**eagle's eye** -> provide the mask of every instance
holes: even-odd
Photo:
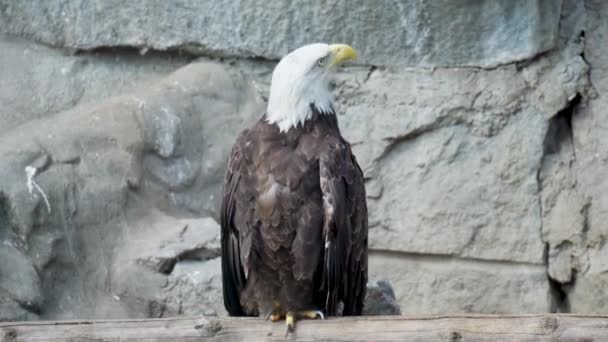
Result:
[[[324,58],[321,58],[317,61],[317,65],[322,66],[324,65],[326,61],[326,57],[322,57]]]

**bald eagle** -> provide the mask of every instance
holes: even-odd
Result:
[[[259,120],[239,134],[230,154],[222,190],[221,218],[222,274],[224,304],[230,316],[260,316],[276,321],[285,318],[288,332],[292,331],[297,318],[320,318],[339,315],[361,315],[366,292],[368,224],[366,198],[363,174],[348,143],[342,136],[339,128],[328,78],[334,68],[346,61],[357,58],[355,50],[346,44],[331,45],[318,43],[300,47],[283,57],[273,71],[267,110]]]

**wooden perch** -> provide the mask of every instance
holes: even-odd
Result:
[[[471,315],[418,317],[398,316],[373,316],[367,317],[333,318],[322,321],[297,321],[295,333],[286,338],[292,341],[313,341],[320,340],[343,341],[553,341],[608,341],[608,316],[596,316],[546,314],[513,316],[503,315]],[[50,321],[0,322],[0,342],[23,341],[243,341],[285,340],[285,322],[271,322],[255,318],[195,318],[140,319],[136,320],[78,321]]]

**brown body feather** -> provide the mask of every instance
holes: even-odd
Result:
[[[249,129],[244,130],[237,139],[229,159],[224,183],[221,210],[223,291],[226,308],[231,316],[253,315],[265,315],[277,308],[283,312],[315,309],[322,310],[328,315],[361,315],[367,280],[367,210],[363,175],[348,143],[341,137],[335,114],[323,114],[313,111],[311,118],[302,125],[281,133],[276,125],[269,124],[262,118]]]

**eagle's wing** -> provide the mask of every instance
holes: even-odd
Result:
[[[326,293],[325,304],[326,312],[330,315],[338,314],[340,301],[343,303],[342,316],[361,315],[366,290],[367,278],[367,245],[368,223],[366,198],[363,174],[347,142],[339,141],[328,145],[328,150],[320,157],[320,184],[323,195],[324,221],[324,241],[325,245],[322,281],[322,291]]]
[[[246,279],[241,259],[241,244],[239,231],[234,224],[238,193],[239,184],[242,176],[242,172],[241,168],[243,159],[242,150],[240,147],[240,139],[238,139],[233,148],[228,161],[228,164],[223,184],[220,214],[221,232],[221,241],[222,257],[221,255],[224,305],[230,316],[244,316],[245,314],[241,306],[240,299],[240,293],[245,288]]]

